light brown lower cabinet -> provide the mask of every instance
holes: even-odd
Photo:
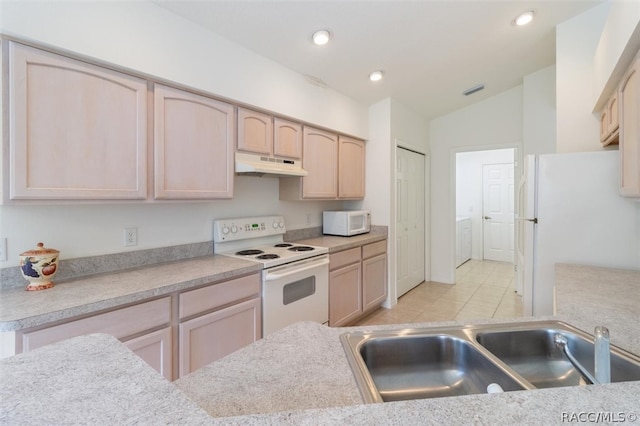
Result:
[[[171,327],[164,328],[124,342],[124,345],[135,353],[157,371],[170,381],[172,378],[172,338]]]
[[[174,293],[158,299],[77,319],[70,319],[54,325],[37,327],[16,332],[15,353],[26,352],[62,340],[90,333],[105,333],[113,335],[166,378],[172,380],[197,369],[261,338],[261,317],[260,274],[254,274],[209,285],[180,293]],[[178,315],[173,313],[177,304]]]
[[[386,248],[387,240],[365,245],[361,247],[341,251],[330,255],[329,296],[329,326],[343,326],[351,324],[380,306],[387,296],[387,261]]]
[[[233,306],[185,321],[179,325],[179,378],[225,356],[259,339],[261,334],[260,320],[261,314],[261,301],[259,298],[246,301]]]

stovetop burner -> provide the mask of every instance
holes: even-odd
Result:
[[[298,252],[310,251],[314,250],[314,247],[306,246],[297,246],[287,249],[291,251]]]
[[[290,247],[294,244],[288,243],[278,243],[280,244],[275,244],[274,247]]]
[[[246,249],[248,250],[243,250],[236,252],[236,255],[245,256],[258,255],[264,253],[262,250],[254,249]]]
[[[267,260],[276,259],[280,258],[280,256],[276,254],[263,254],[258,256],[255,258],[262,260]]]

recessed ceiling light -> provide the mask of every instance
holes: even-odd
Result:
[[[327,44],[331,37],[331,32],[327,30],[319,30],[314,33],[313,32],[312,39],[313,43],[320,46],[323,45]]]
[[[370,81],[374,82],[377,81],[381,80],[383,78],[384,72],[380,70],[370,73],[369,77]]]
[[[518,26],[522,26],[526,25],[532,21],[534,16],[535,12],[534,10],[530,10],[525,12],[524,12],[519,15],[515,18],[513,19],[512,24]]]

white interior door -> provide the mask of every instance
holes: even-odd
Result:
[[[514,262],[514,166],[512,162],[508,164],[488,164],[483,166],[483,258],[487,260]]]
[[[396,170],[397,180],[397,225],[396,229],[397,239],[397,296],[399,297],[424,281],[425,273],[425,155],[398,147],[397,152],[397,166]]]

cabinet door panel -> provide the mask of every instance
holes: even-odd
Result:
[[[155,102],[154,123],[155,199],[206,199],[231,198],[233,194],[234,106],[216,100],[162,85],[156,85],[154,91]]]
[[[172,380],[172,360],[171,327],[168,327],[127,341],[123,343],[168,380]]]
[[[147,82],[141,79],[14,43],[10,43],[9,91],[10,189],[9,198],[15,199],[145,199],[147,194]]]
[[[621,194],[625,196],[640,196],[640,83],[638,74],[640,70],[640,59],[636,59],[634,63],[625,76],[620,87],[619,95],[619,99],[621,111],[620,134],[621,182]]]
[[[240,108],[238,110],[238,133],[237,146],[238,150],[246,151],[261,154],[271,155],[273,143],[273,125],[271,116],[253,111]]]
[[[302,178],[302,197],[307,199],[312,198],[325,198],[336,199],[338,190],[338,173],[337,169],[338,161],[338,144],[337,135],[311,128],[305,127],[303,141],[303,168],[309,172],[308,176]]]
[[[363,274],[363,312],[376,308],[386,299],[387,291],[387,255],[383,254],[369,259],[363,260],[362,264]]]
[[[273,146],[274,155],[278,157],[286,157],[296,159],[300,159],[302,156],[302,127],[301,125],[277,118],[275,118],[274,121],[274,148]]]
[[[261,338],[261,299],[252,299],[212,313],[179,324],[179,376],[181,377],[231,353]]]
[[[170,323],[171,301],[170,296],[160,299],[101,314],[96,315],[24,334],[23,339],[23,348],[24,352],[52,343],[73,337],[91,333],[105,333],[110,334],[119,339]]]
[[[331,272],[330,271],[329,294],[329,326],[339,326],[347,324],[352,320],[358,317],[362,312],[362,293],[361,288],[362,276],[361,278],[362,270],[360,262]]]
[[[339,178],[338,176],[339,188],[338,197],[345,199],[357,199],[364,198],[365,194],[365,145],[364,141],[344,137],[340,135],[339,144]]]

